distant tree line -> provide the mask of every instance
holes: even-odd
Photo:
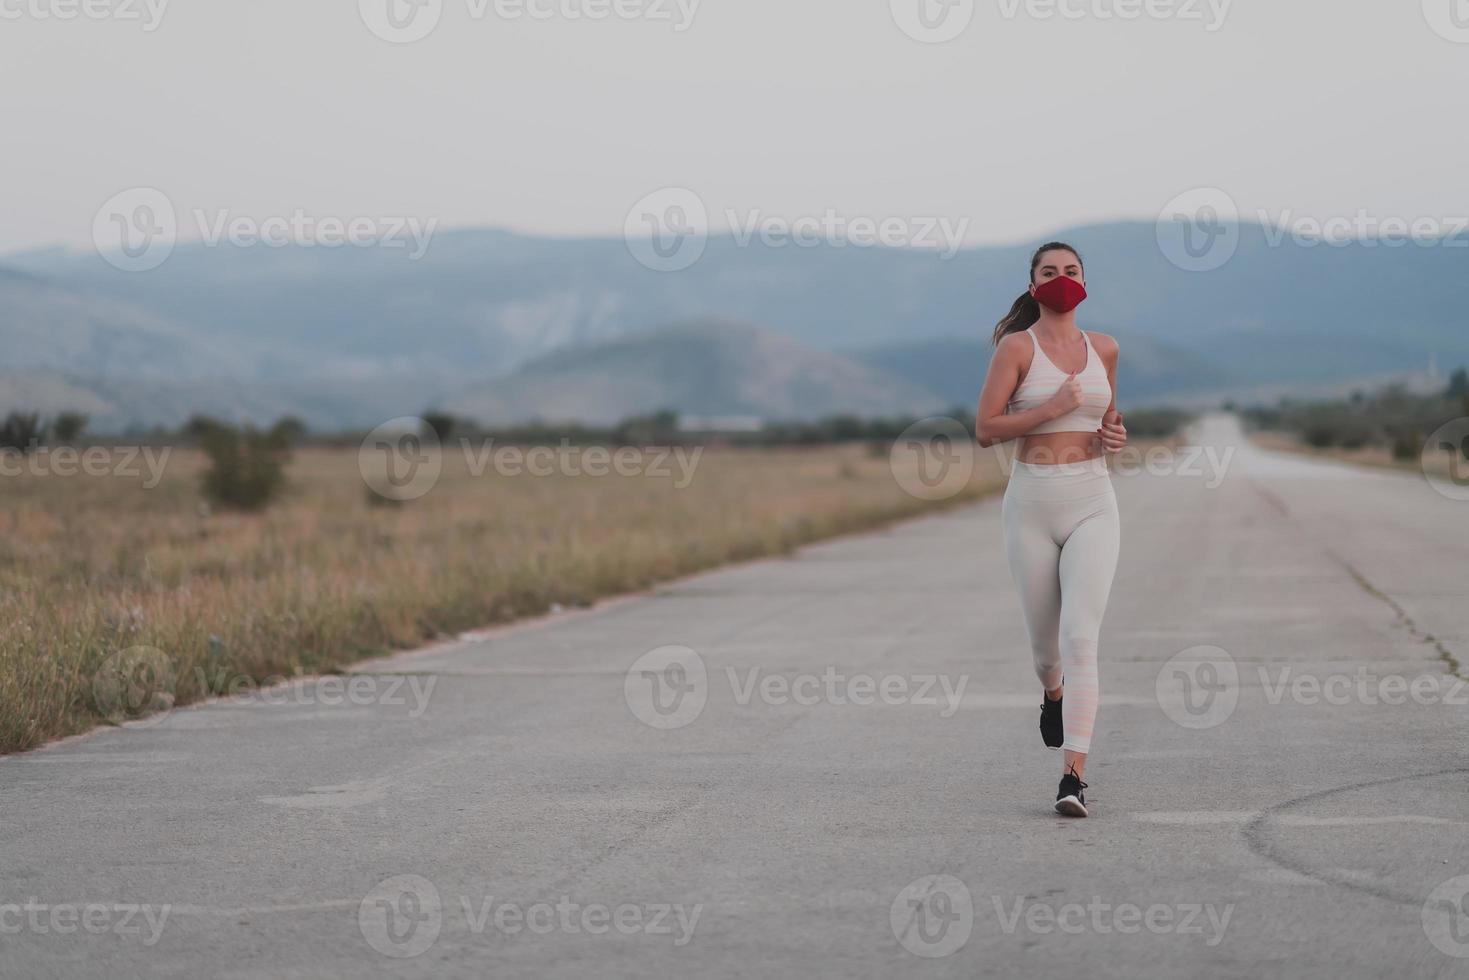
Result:
[[[864,417],[854,414],[841,414],[813,420],[773,420],[752,431],[698,431],[680,427],[680,413],[669,409],[630,417],[604,427],[574,422],[556,423],[535,421],[505,426],[489,426],[436,410],[420,415],[426,432],[431,432],[444,444],[455,438],[492,439],[502,444],[535,445],[567,443],[609,445],[678,444],[691,445],[711,443],[752,446],[810,446],[860,442],[892,441],[925,416]],[[177,428],[130,429],[126,438],[150,444],[198,446],[211,454],[235,439],[239,446],[259,445],[259,451],[279,454],[301,445],[353,447],[361,443],[366,431],[313,431],[296,416],[284,416],[265,429],[230,423],[211,416],[195,414]],[[35,413],[12,412],[0,426],[0,448],[28,452],[42,446],[72,444],[83,436],[89,417],[66,411],[48,420]],[[1131,410],[1124,415],[1127,428],[1133,437],[1156,438],[1173,434],[1193,413],[1167,408]],[[955,406],[941,416],[952,419],[974,435],[973,409]],[[119,440],[99,437],[93,441],[107,443]]]
[[[43,418],[40,413],[11,411],[0,424],[0,451],[29,453],[44,446],[62,446],[74,444],[82,435],[88,422],[88,415],[74,412],[62,412],[49,419]]]
[[[512,445],[723,445],[757,447],[801,447],[861,442],[885,453],[891,442],[923,419],[916,416],[864,418],[850,413],[809,421],[772,421],[753,431],[709,432],[683,429],[678,412],[667,410],[630,417],[605,427],[573,423],[557,424],[535,422],[491,429],[437,410],[420,415],[425,432],[432,432],[442,444],[460,438]],[[224,509],[259,511],[277,499],[286,485],[286,468],[294,446],[359,447],[366,432],[312,433],[301,419],[286,415],[267,428],[231,423],[206,415],[195,415],[177,429],[132,430],[129,437],[152,444],[197,446],[209,460],[200,478],[202,495],[213,505]],[[45,420],[39,413],[11,412],[0,425],[0,451],[31,453],[42,447],[74,444],[86,430],[88,416],[67,411]],[[1128,412],[1124,419],[1132,436],[1146,438],[1170,436],[1191,415],[1171,408]],[[974,435],[974,412],[958,406],[945,415]],[[116,439],[93,439],[104,445]]]
[[[1394,458],[1405,461],[1418,458],[1428,435],[1452,419],[1469,415],[1469,371],[1459,367],[1441,392],[1426,394],[1410,394],[1402,384],[1392,384],[1375,393],[1355,391],[1346,399],[1311,401],[1281,400],[1274,406],[1242,409],[1241,413],[1253,428],[1287,431],[1296,434],[1308,445],[1319,448],[1389,447]]]
[[[486,427],[441,413],[426,413],[422,419],[443,443],[453,436],[464,438],[490,438],[505,444],[538,445],[552,443],[629,445],[650,444],[721,444],[756,447],[811,446],[867,442],[890,443],[926,416],[861,417],[850,413],[813,420],[772,421],[753,431],[692,431],[680,428],[680,414],[671,410],[631,417],[607,427],[572,424],[529,423],[502,427]],[[1194,413],[1172,408],[1149,408],[1124,412],[1124,421],[1130,436],[1138,438],[1162,438],[1174,434]],[[970,408],[957,406],[937,417],[950,418],[974,436],[975,412]]]

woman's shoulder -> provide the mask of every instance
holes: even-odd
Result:
[[[995,358],[1013,362],[1023,368],[1028,366],[1034,354],[1034,344],[1027,330],[1017,330],[1002,336],[996,347]]]
[[[1092,331],[1086,331],[1087,336],[1100,355],[1107,358],[1115,358],[1121,348],[1118,341],[1109,334]]]
[[[1013,331],[1003,336],[997,345],[997,351],[1006,352],[1024,352],[1028,355],[1034,349],[1032,339],[1028,329]]]

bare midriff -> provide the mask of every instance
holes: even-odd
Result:
[[[1070,432],[1054,432],[1028,435],[1021,438],[1016,458],[1023,462],[1037,464],[1055,464],[1077,462],[1102,456],[1103,452],[1098,435],[1094,432],[1074,431]]]

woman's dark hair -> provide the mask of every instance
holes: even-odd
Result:
[[[1008,314],[1000,320],[995,329],[993,337],[993,345],[998,345],[1005,335],[1026,330],[1040,319],[1040,310],[1038,302],[1027,290],[1018,297]],[[1050,242],[1041,246],[1033,255],[1030,266],[1031,282],[1034,283],[1035,273],[1044,254],[1052,250],[1065,250],[1076,256],[1078,265],[1085,266],[1078,251],[1064,242]]]

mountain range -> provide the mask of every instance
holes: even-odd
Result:
[[[826,243],[812,248],[714,236],[697,264],[680,272],[655,272],[638,264],[622,239],[550,239],[494,230],[440,232],[420,260],[388,249],[180,245],[161,267],[147,272],[119,272],[93,253],[48,250],[0,257],[0,409],[87,410],[100,430],[179,422],[195,411],[260,422],[295,413],[317,428],[364,426],[434,406],[495,423],[531,418],[596,420],[655,408],[796,418],[838,412],[888,414],[972,404],[982,382],[994,324],[1025,286],[1031,245],[975,247],[953,254]],[[1082,309],[1082,326],[1114,334],[1122,344],[1121,403],[1195,402],[1244,393],[1307,391],[1423,372],[1432,357],[1445,369],[1469,362],[1469,285],[1463,250],[1452,245],[1309,244],[1242,224],[1236,254],[1218,270],[1190,273],[1168,262],[1154,223],[1122,222],[1057,232],[1083,251],[1091,299]]]

